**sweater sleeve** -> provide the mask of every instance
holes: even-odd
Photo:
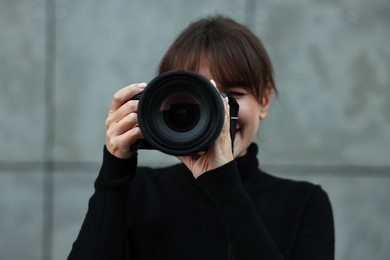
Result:
[[[232,259],[239,260],[265,259],[272,260],[283,260],[282,256],[255,210],[250,198],[241,183],[240,177],[236,163],[234,161],[204,174],[197,179],[197,184],[213,201],[217,207],[227,229],[230,244],[230,248]]]
[[[78,236],[74,243],[68,259],[70,260],[99,259],[107,259],[116,260],[123,259],[125,250],[126,214],[126,208],[128,189],[130,183],[135,174],[137,165],[137,160],[136,155],[128,159],[119,159],[110,154],[108,150],[104,146],[104,151],[103,162],[98,176],[95,182],[95,191],[89,201],[87,213]]]

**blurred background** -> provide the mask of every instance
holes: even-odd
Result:
[[[390,251],[390,104],[390,0],[296,0],[199,0],[195,1],[173,0],[106,0],[0,0],[0,259],[37,259],[50,260],[66,258],[77,235],[87,209],[87,202],[93,191],[93,183],[101,164],[102,150],[105,139],[104,124],[112,94],[129,83],[150,81],[156,74],[157,64],[167,48],[180,31],[190,22],[201,17],[214,14],[227,15],[249,26],[263,41],[274,63],[277,86],[281,95],[274,99],[268,118],[262,123],[257,140],[260,146],[260,160],[263,169],[277,176],[310,181],[321,185],[328,193],[333,205],[336,230],[336,258],[345,260],[389,259]],[[154,166],[176,163],[176,159],[153,151],[141,152],[140,163]]]

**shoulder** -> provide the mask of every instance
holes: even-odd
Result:
[[[298,180],[293,180],[271,176],[272,178],[280,189],[283,199],[281,199],[282,203],[286,209],[290,212],[289,216],[295,215],[296,223],[298,223],[299,233],[296,238],[300,241],[309,238],[312,240],[319,239],[327,242],[326,246],[329,254],[334,250],[333,246],[334,242],[334,223],[332,206],[327,192],[320,185],[306,181]]]
[[[325,259],[334,259],[330,257],[334,254],[334,223],[332,206],[327,193],[320,185],[303,180],[296,180],[278,177],[263,172],[262,181],[263,189],[259,189],[253,194],[260,194],[264,197],[257,195],[254,204],[268,229],[275,239],[278,244],[291,243],[287,241],[294,241],[296,254],[301,254],[311,255],[309,259],[318,259],[319,255],[323,256],[330,256]]]
[[[251,186],[245,186],[255,206],[267,222],[272,223],[277,227],[282,219],[285,224],[292,226],[307,225],[310,232],[320,232],[325,231],[331,235],[333,231],[333,210],[327,193],[320,185],[303,180],[296,180],[278,177],[262,172],[261,182]],[[312,230],[309,227],[311,225],[316,228]]]
[[[329,226],[333,226],[333,212],[330,199],[327,192],[321,185],[313,183],[303,180],[292,180],[283,178],[273,177],[279,180],[281,186],[285,187],[286,192],[287,191],[286,195],[291,196],[290,203],[294,199],[299,199],[302,206],[303,212],[304,217],[312,219],[315,218],[321,222],[328,222]]]
[[[260,176],[256,181],[246,185],[245,186],[249,194],[253,197],[262,197],[274,202],[281,206],[283,205],[287,208],[293,208],[303,210],[320,208],[331,213],[331,207],[329,198],[327,193],[320,185],[304,180],[296,180],[284,178],[272,175],[265,172],[261,172]]]
[[[266,172],[262,171],[261,173],[261,177],[259,180],[263,185],[267,186],[271,189],[272,188],[276,189],[280,191],[288,193],[306,194],[307,197],[312,195],[319,196],[326,196],[326,193],[320,185],[304,180],[289,179],[272,175]]]

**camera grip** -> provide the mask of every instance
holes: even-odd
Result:
[[[231,94],[227,93],[222,93],[224,97],[225,94],[228,98],[230,115],[230,133],[232,145],[232,151],[234,151],[234,144],[235,134],[238,118],[239,105],[236,100]]]

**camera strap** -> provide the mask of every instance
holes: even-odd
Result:
[[[230,114],[230,133],[232,145],[232,150],[234,153],[234,144],[235,134],[238,118],[239,105],[236,100],[232,95],[228,93],[224,93],[228,98],[229,104],[230,110],[229,108]]]

